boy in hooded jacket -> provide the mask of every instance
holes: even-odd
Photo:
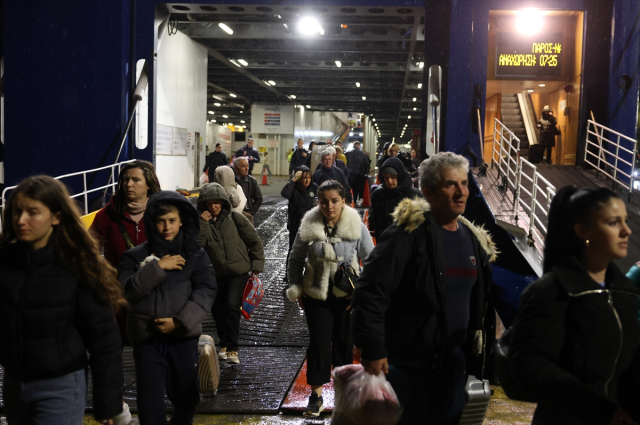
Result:
[[[128,311],[127,334],[133,347],[137,382],[137,406],[141,425],[166,423],[165,390],[174,407],[171,424],[191,424],[200,399],[198,377],[198,339],[202,331],[201,323],[211,309],[217,290],[215,273],[208,257],[197,241],[200,226],[197,210],[184,196],[172,191],[162,191],[150,196],[144,218],[147,242],[124,253],[119,266],[119,280],[123,286],[125,297],[130,304]]]

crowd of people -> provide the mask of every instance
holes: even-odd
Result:
[[[196,205],[175,191],[162,191],[152,164],[137,160],[122,167],[116,193],[86,230],[76,207],[62,183],[44,175],[27,178],[12,192],[5,209],[0,240],[0,363],[5,368],[3,394],[8,424],[82,423],[87,387],[86,370],[92,369],[94,417],[116,425],[132,421],[123,397],[122,345],[132,345],[136,369],[137,403],[140,424],[166,423],[165,391],[174,408],[170,424],[191,424],[200,398],[198,383],[198,342],[204,318],[211,313],[219,335],[219,358],[231,364],[241,364],[238,345],[242,294],[248,279],[265,271],[264,246],[252,222],[264,199],[251,170],[261,160],[250,139],[230,165],[217,146],[204,167],[212,181],[201,188]],[[310,395],[304,414],[316,416],[324,410],[323,385],[329,382],[332,368],[353,363],[353,347],[361,349],[361,362],[367,374],[386,374],[404,410],[399,423],[458,424],[465,406],[467,377],[495,380],[492,358],[496,332],[495,303],[503,296],[492,281],[492,264],[500,254],[488,231],[463,217],[469,196],[469,164],[466,158],[446,151],[421,161],[415,151],[405,155],[394,143],[386,145],[378,160],[380,184],[372,193],[367,226],[350,202],[361,199],[371,164],[358,142],[346,154],[338,143],[323,146],[317,170],[311,170],[311,153],[299,139],[290,159],[290,179],[280,193],[288,202],[289,249],[286,266],[287,298],[303,309],[308,327],[307,374]],[[640,266],[634,266],[626,277],[614,262],[626,256],[630,233],[625,203],[608,188],[561,188],[551,204],[544,256],[544,275],[525,289],[509,335],[508,371],[529,399],[538,403],[534,416],[535,424],[633,424],[640,421],[640,325],[639,320]]]

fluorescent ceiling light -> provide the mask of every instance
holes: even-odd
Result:
[[[533,89],[529,89],[528,91],[529,93],[533,93],[535,91]]]
[[[271,86],[271,84],[267,81],[263,81],[266,85]]]
[[[362,100],[366,100],[366,96],[362,96]]]
[[[322,26],[320,25],[318,25],[317,29],[319,34],[324,36],[325,32]]]
[[[216,113],[213,111],[207,111],[209,112],[207,113],[212,115]]]
[[[296,99],[296,95],[289,95],[290,98],[295,99]]]
[[[417,86],[418,89],[421,89],[423,85],[421,84],[423,83],[419,83]]]
[[[342,65],[340,61],[335,61],[335,63],[337,67],[341,67]]]
[[[230,59],[230,62],[236,66],[240,68],[241,66],[240,64],[233,59]]]
[[[276,84],[275,81],[271,80],[268,80],[268,83],[273,86],[277,85]]]
[[[412,109],[415,111],[418,109],[415,107]]]
[[[223,23],[219,23],[219,27],[224,30],[227,34],[231,35],[233,34],[233,30],[225,24]]]
[[[239,59],[236,61],[244,66],[248,66],[248,62],[243,59]]]
[[[246,125],[244,125],[241,127],[246,129],[247,128]]]
[[[417,98],[415,97],[413,97],[413,102],[416,102],[417,100]]]
[[[306,108],[309,109],[312,107],[310,105],[306,105]]]
[[[310,36],[315,34],[317,31],[320,35],[324,35],[325,31],[316,19],[312,17],[303,17],[298,24],[298,29],[302,34]]]
[[[238,96],[236,94],[230,93],[229,94],[231,97],[235,98]]]
[[[215,104],[213,105],[218,107],[222,105],[219,103],[213,103]]]
[[[216,119],[210,121],[213,123],[218,122],[215,120]]]
[[[539,33],[542,28],[543,23],[540,10],[532,9],[527,9],[519,11],[518,15],[519,15],[516,19],[516,26],[519,32],[525,35],[533,35]]]
[[[374,122],[377,120],[374,118],[372,118],[372,121]]]
[[[360,83],[358,82],[355,83],[356,87],[360,87]]]
[[[244,124],[245,122],[245,120],[242,120],[239,122]]]
[[[419,62],[418,66],[420,69],[424,68],[424,62]]]
[[[406,118],[411,119],[411,115],[410,115]]]
[[[234,126],[234,124],[232,123],[228,123],[229,126]]]
[[[229,117],[227,115],[223,115],[223,119],[224,117],[225,119]]]
[[[543,84],[539,84],[539,87],[544,87],[547,85]]]
[[[241,110],[240,113],[242,114],[244,111]]]

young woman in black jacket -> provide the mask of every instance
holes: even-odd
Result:
[[[303,165],[296,168],[296,172],[292,178],[283,188],[281,192],[282,196],[289,200],[287,229],[289,230],[289,252],[291,251],[297,233],[304,215],[316,205],[317,192],[318,186],[313,181],[312,174],[310,170],[307,166]],[[289,253],[287,255],[287,265],[288,263]]]
[[[538,403],[532,424],[633,424],[640,421],[640,394],[633,366],[633,358],[639,344],[638,299],[640,292],[613,262],[626,256],[630,230],[626,223],[627,215],[625,204],[617,194],[605,188],[594,187],[578,190],[572,186],[563,188],[556,195],[551,205],[545,249],[544,275],[523,292],[510,337],[510,368],[514,378]]]
[[[125,304],[115,270],[100,255],[98,243],[84,227],[77,207],[62,183],[48,176],[35,176],[24,180],[11,194],[6,206],[0,241],[0,363],[5,369],[3,390],[4,410],[9,424],[81,424],[83,420],[87,388],[87,366],[92,370],[94,414],[97,419],[109,421],[123,413],[123,378],[120,334],[113,312]]]

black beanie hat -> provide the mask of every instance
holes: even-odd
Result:
[[[380,175],[383,176],[386,174],[388,174],[398,176],[397,170],[393,167],[388,166],[383,168],[380,171]]]

